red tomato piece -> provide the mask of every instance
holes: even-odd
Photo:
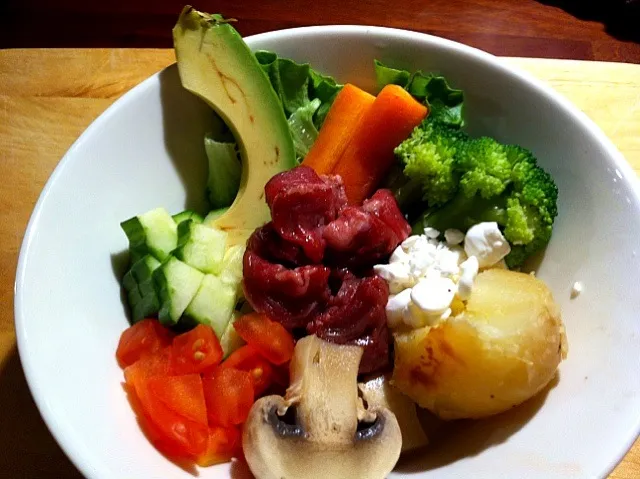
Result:
[[[160,451],[172,457],[195,459],[206,451],[208,440],[208,429],[205,419],[204,423],[195,421],[178,413],[167,405],[155,392],[156,385],[172,377],[163,374],[168,371],[169,360],[166,353],[154,356],[146,357],[125,369],[125,376],[129,390],[135,393],[139,407],[134,406],[140,419],[143,429],[149,438]],[[177,401],[172,407],[179,407],[182,401]]]
[[[146,355],[131,365],[125,368],[124,373],[126,384],[135,389],[142,384],[143,380],[158,376],[168,376],[172,374],[170,361],[171,355],[171,347],[167,347],[152,355]]]
[[[254,393],[253,378],[251,373],[233,368],[219,368],[213,376],[203,378],[204,396],[206,402],[209,424],[227,427],[241,424],[245,421],[254,402]]]
[[[260,355],[258,351],[251,345],[245,345],[234,352],[220,365],[217,371],[228,368],[234,368],[251,373],[253,384],[255,398],[259,397],[274,383],[275,375],[273,365]]]
[[[270,319],[265,314],[253,313],[242,316],[233,323],[235,329],[242,338],[268,360],[274,364],[279,365],[287,362],[291,359],[294,349],[294,340],[290,333],[279,323]]]
[[[124,368],[136,362],[143,356],[155,353],[167,346],[171,345],[172,333],[155,319],[145,319],[138,322],[125,330],[122,334],[120,338],[116,353],[116,357],[120,366]]]
[[[190,375],[160,377],[156,376],[146,380],[151,393],[169,408],[178,414],[199,424],[207,425],[207,412],[202,377],[198,374],[188,374]]]
[[[234,427],[221,427],[215,426],[209,428],[209,433],[207,447],[205,452],[196,458],[196,463],[203,467],[230,461],[241,447],[241,435],[239,429]]]
[[[172,367],[176,375],[183,374],[200,373],[210,367],[218,364],[224,355],[220,344],[212,328],[204,325],[198,325],[192,330],[177,336],[173,339],[172,350]]]
[[[152,421],[143,407],[134,387],[130,386],[129,384],[125,384],[125,388],[127,392],[129,402],[137,417],[138,423],[148,440],[162,453],[167,456],[172,458],[185,459],[185,455],[180,447],[167,440],[163,433]]]

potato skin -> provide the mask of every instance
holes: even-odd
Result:
[[[415,330],[395,332],[395,364],[392,381],[394,385],[420,405],[443,419],[480,418],[503,412],[531,398],[547,385],[555,374],[558,365],[567,355],[567,342],[559,310],[546,284],[531,275],[505,270],[491,269],[478,275],[472,294],[463,313],[432,326]]]

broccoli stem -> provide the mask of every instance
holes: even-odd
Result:
[[[475,224],[483,222],[496,222],[501,226],[506,225],[506,206],[503,201],[496,202],[496,199],[487,200],[477,196],[466,197],[458,192],[455,198],[439,208],[431,208],[426,210],[412,225],[412,234],[422,234],[425,227],[432,227],[442,232],[450,228],[459,229],[465,231]]]

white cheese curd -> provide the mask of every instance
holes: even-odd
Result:
[[[413,286],[414,281],[410,273],[409,265],[404,262],[396,262],[388,264],[374,265],[374,272],[388,283],[390,292],[392,295],[400,292],[406,288]]]
[[[444,241],[439,240],[440,232],[433,228],[425,228],[424,234],[410,236],[393,251],[388,264],[374,265],[374,271],[388,283],[390,295],[386,308],[387,319],[389,327],[394,328],[402,324],[416,328],[434,324],[449,317],[452,313],[451,305],[455,297],[462,301],[467,301],[472,293],[474,282],[480,270],[489,267],[506,267],[503,259],[510,251],[509,244],[502,235],[496,223],[481,223],[470,228],[466,235],[459,230],[449,229],[444,232]]]
[[[467,231],[464,242],[464,249],[468,257],[475,256],[478,260],[479,268],[485,268],[492,266],[500,261],[510,253],[511,249],[509,244],[500,231],[496,222],[483,222],[473,226]]]
[[[472,291],[474,282],[479,270],[479,264],[477,259],[475,256],[471,256],[460,265],[460,277],[457,285],[459,298],[464,301],[468,300]]]
[[[425,229],[424,227],[424,235],[428,238],[432,239],[436,239],[440,236],[440,232],[434,228],[430,227],[426,227]]]
[[[396,263],[407,263],[410,258],[410,257],[405,251],[402,246],[398,246],[394,251],[391,256],[389,260],[389,264]]]
[[[407,310],[411,302],[411,289],[409,288],[390,296],[386,306],[386,314],[389,327],[395,327],[402,323],[407,312]]]
[[[388,283],[391,294],[386,307],[386,311],[389,327],[398,327],[401,323],[413,327],[420,327],[448,317],[451,313],[450,305],[458,290],[456,285],[461,273],[460,265],[468,258],[460,245],[449,245],[436,239],[441,235],[436,229],[427,229],[423,235],[415,235],[408,238],[392,253],[388,264],[374,265],[374,271]]]
[[[413,314],[414,318],[423,320],[417,326],[422,326],[428,324],[432,324],[435,320],[446,319],[451,313],[450,306],[457,291],[457,286],[451,279],[437,275],[432,274],[421,280],[411,289],[410,299],[417,310],[418,314]]]
[[[448,245],[459,245],[464,241],[465,235],[463,232],[457,229],[447,229],[444,234],[446,241]]]
[[[577,298],[583,291],[584,287],[582,283],[578,281],[573,284],[570,295],[570,298],[573,299]]]

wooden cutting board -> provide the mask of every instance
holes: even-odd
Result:
[[[54,50],[0,50],[0,234],[0,406],[0,476],[50,478],[80,477],[46,429],[30,396],[17,354],[13,321],[13,287],[19,247],[32,209],[49,175],[71,144],[93,120],[121,95],[147,77],[174,62],[173,50],[94,49]],[[507,62],[526,70],[551,85],[591,117],[615,143],[640,175],[640,65],[578,61],[507,58]],[[615,479],[640,478],[640,440],[610,476]]]

